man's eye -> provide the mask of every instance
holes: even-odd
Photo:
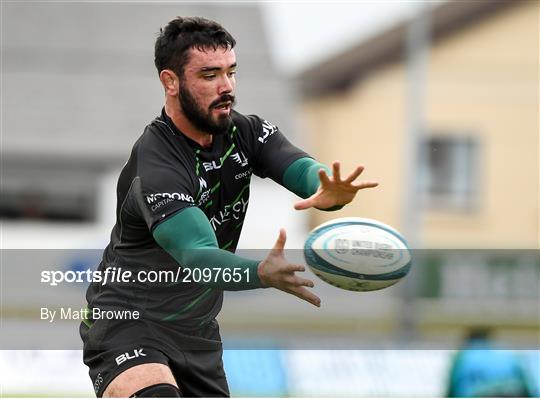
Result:
[[[207,75],[203,75],[203,78],[207,80],[213,80],[211,79],[215,78],[216,75],[214,74],[205,74]]]
[[[235,75],[236,73],[236,72],[234,69],[233,71],[229,71],[228,73],[229,77],[231,77]]]

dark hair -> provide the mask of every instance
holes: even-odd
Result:
[[[179,77],[183,77],[183,71],[185,66],[189,60],[188,56],[188,52],[191,48],[195,48],[201,51],[208,48],[215,50],[220,47],[227,49],[231,49],[235,46],[236,42],[232,35],[216,22],[200,17],[179,17],[169,22],[164,29],[160,29],[160,33],[155,44],[155,57],[154,62],[159,74],[163,69],[169,69],[175,72]]]

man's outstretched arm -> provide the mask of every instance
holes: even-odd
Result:
[[[261,261],[244,258],[225,250],[220,249],[213,230],[205,214],[198,207],[188,207],[157,226],[153,232],[154,240],[166,251],[184,268],[192,269],[217,268],[222,270],[226,268],[240,270],[240,282],[225,281],[221,272],[215,282],[213,277],[210,282],[201,282],[201,284],[219,289],[235,291],[267,287],[274,287],[303,299],[315,305],[320,307],[320,299],[305,288],[314,286],[312,281],[296,276],[294,272],[306,270],[303,265],[290,264],[283,256],[283,250],[286,238],[284,230],[280,231],[280,235],[274,247],[270,252],[266,259]]]
[[[313,207],[322,210],[331,211],[340,209],[345,205],[351,202],[359,190],[378,186],[378,182],[374,181],[368,181],[354,182],[364,170],[364,166],[359,166],[348,176],[344,179],[341,178],[340,163],[336,161],[332,166],[332,171],[325,165],[320,163],[308,157],[298,159],[288,166],[283,175],[283,185],[288,189],[304,199],[295,204],[295,209],[300,210],[307,209]]]

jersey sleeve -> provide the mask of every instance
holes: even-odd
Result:
[[[189,159],[182,159],[178,153],[174,153],[164,138],[155,133],[150,132],[138,145],[137,154],[137,177],[133,189],[139,209],[149,229],[153,230],[156,226],[181,210],[188,207],[195,206],[195,201],[197,186],[192,170]]]
[[[258,268],[260,261],[244,258],[219,248],[215,234],[206,216],[199,208],[192,207],[176,214],[163,223],[159,224],[153,232],[153,236],[157,243],[175,259],[182,267],[193,270],[199,269],[202,276],[210,270],[214,271],[215,275],[207,281],[201,281],[200,284],[217,289],[236,291],[263,287],[258,274]],[[236,270],[237,275],[231,280],[229,270]]]
[[[238,122],[240,133],[248,148],[246,150],[247,156],[255,174],[260,177],[264,178],[269,177],[279,184],[283,185],[283,175],[288,166],[298,159],[305,157],[309,157],[309,155],[292,144],[279,129],[279,128],[266,120],[254,115],[245,116],[241,115],[234,122]]]

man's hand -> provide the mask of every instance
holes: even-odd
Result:
[[[291,264],[284,258],[284,248],[286,240],[286,234],[285,229],[280,229],[279,236],[273,248],[268,255],[266,259],[261,262],[258,267],[258,275],[263,286],[273,287],[294,295],[309,302],[315,306],[320,307],[321,299],[305,288],[306,287],[314,288],[314,283],[310,280],[296,276],[295,272],[301,272],[305,271],[305,266],[296,264]]]
[[[324,169],[319,170],[320,185],[316,193],[306,199],[297,202],[293,207],[297,210],[303,210],[312,207],[320,209],[327,209],[336,206],[342,206],[351,202],[359,190],[367,188],[372,188],[378,186],[378,182],[374,181],[362,181],[358,183],[353,182],[364,170],[364,166],[359,166],[346,178],[342,181],[340,171],[340,163],[336,160],[333,164],[333,176],[329,177]]]

